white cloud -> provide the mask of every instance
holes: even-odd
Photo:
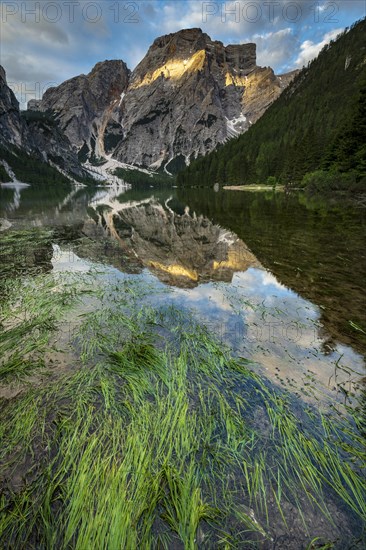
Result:
[[[331,31],[325,34],[320,42],[316,43],[312,42],[311,40],[307,40],[302,43],[300,47],[300,52],[298,57],[296,60],[296,64],[298,67],[302,67],[317,56],[324,46],[337,37],[337,35],[344,30],[339,28]]]
[[[40,99],[47,88],[51,86],[56,86],[68,78],[73,69],[71,65],[65,61],[58,60],[56,64],[52,54],[50,57],[44,56],[41,61],[36,54],[30,53],[22,54],[21,56],[16,53],[6,53],[1,56],[1,64],[5,67],[7,80],[8,84],[15,94],[20,103],[21,109],[25,109],[28,101],[31,99]]]
[[[136,15],[138,23],[125,23],[127,13],[122,2],[90,2],[86,0],[75,0],[75,17],[71,18],[65,2],[48,2],[44,0],[28,0],[27,7],[59,4],[65,8],[59,21],[52,23],[41,15],[37,24],[31,14],[23,24],[20,11],[13,16],[9,15],[2,23],[0,49],[0,63],[8,73],[10,80],[19,86],[34,87],[34,82],[61,81],[81,73],[87,73],[99,61],[106,59],[123,59],[132,70],[145,54],[155,38],[164,34],[175,32],[183,28],[201,27],[214,40],[220,40],[225,44],[257,42],[258,65],[272,67],[277,73],[286,72],[316,56],[320,49],[340,31],[339,27],[348,25],[362,15],[361,0],[339,0],[337,29],[329,32],[336,24],[328,21],[331,9],[320,11],[319,24],[314,25],[314,12],[308,0],[297,0],[296,4],[301,10],[301,19],[295,23],[291,22],[293,1],[279,0],[274,3],[273,18],[266,3],[260,3],[263,12],[257,20],[253,15],[253,10],[245,11],[245,7],[255,3],[244,0],[227,0],[224,4],[224,16],[221,11],[221,0],[211,3],[217,8],[215,15],[204,17],[203,10],[205,4],[196,0],[179,1],[175,0],[152,0],[136,3],[138,9]],[[85,16],[82,9],[91,4],[99,4],[102,17],[93,24],[90,20],[96,12],[91,7]],[[240,17],[230,16],[230,9],[238,9]],[[119,18],[115,19],[115,7],[120,6]],[[47,13],[50,19],[54,12],[51,7]],[[320,0],[320,6],[329,5],[325,0]],[[254,17],[251,22],[246,16]],[[0,8],[4,3],[0,0]]]
[[[258,65],[263,66],[278,67],[290,62],[289,55],[289,51],[295,51],[298,41],[291,28],[290,27],[274,32],[268,32],[264,34],[256,34],[253,36],[253,40],[257,45],[257,61]]]
[[[2,35],[1,39],[3,45],[9,43],[17,43],[20,39],[27,42],[28,45],[43,43],[47,47],[51,46],[55,47],[60,46],[64,47],[69,41],[67,32],[59,26],[53,25],[46,21],[32,22],[25,24],[18,19],[13,18],[2,25]]]

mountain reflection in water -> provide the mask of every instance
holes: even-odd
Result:
[[[45,189],[26,188],[22,192],[16,209],[11,189],[0,190],[3,199],[0,210],[0,216],[13,226],[9,230],[48,227],[50,234],[39,249],[41,255],[28,250],[26,262],[20,254],[22,274],[41,261],[44,270],[86,272],[93,266],[100,270],[103,283],[137,276],[145,279],[152,288],[151,295],[143,298],[153,307],[169,305],[189,310],[237,354],[252,361],[255,369],[308,400],[319,399],[309,389],[318,386],[325,395],[335,390],[341,400],[355,389],[365,375],[365,363],[357,348],[362,346],[361,332],[353,336],[351,348],[348,333],[342,327],[342,319],[359,319],[362,296],[357,290],[364,259],[359,247],[362,231],[351,240],[348,227],[350,218],[346,209],[334,219],[333,215],[308,213],[296,198],[270,197],[266,194],[203,195],[199,190],[179,192],[179,198],[170,190],[104,189],[55,190],[55,196],[45,194]],[[351,284],[354,292],[344,306],[343,317],[333,321],[331,308],[337,303],[331,293],[332,289],[349,288],[347,281],[343,284],[343,272],[353,257],[355,281]],[[328,240],[330,229],[334,232],[347,235],[347,254],[343,251],[344,270],[331,271],[334,243]],[[328,249],[322,249],[323,263],[317,260],[319,239],[327,240],[332,257],[328,258]],[[319,306],[318,296],[327,298],[327,310]],[[328,277],[325,295],[322,272]],[[290,262],[302,267],[294,272]]]
[[[198,216],[187,207],[175,202],[169,197],[159,199],[152,197],[123,201],[123,197],[108,200],[108,195],[93,201],[89,210],[90,217],[83,225],[82,232],[97,243],[108,234],[118,243],[118,247],[109,258],[110,263],[127,274],[133,261],[139,266],[134,273],[143,273],[144,267],[162,283],[171,286],[173,293],[163,297],[158,293],[150,297],[151,306],[158,306],[166,300],[179,307],[190,309],[220,339],[237,353],[253,361],[257,368],[274,380],[286,386],[293,392],[300,392],[305,400],[315,400],[315,395],[309,387],[319,386],[326,394],[334,389],[342,400],[345,393],[353,391],[365,372],[363,358],[347,346],[337,343],[327,348],[329,337],[322,323],[322,310],[281,283],[270,271],[265,269],[244,242],[234,233],[223,228],[202,215]],[[121,254],[131,259],[124,267],[121,263]]]
[[[96,235],[96,224],[119,242],[125,253],[136,257],[143,267],[149,268],[163,283],[184,288],[192,288],[203,282],[212,281],[221,281],[230,282],[237,271],[245,271],[250,267],[260,267],[260,263],[244,243],[235,234],[216,225],[203,216],[190,215],[188,207],[182,215],[175,212],[169,206],[169,199],[162,203],[152,198],[137,202],[120,203],[116,201],[106,204],[102,202],[95,204],[94,221],[88,219],[83,228],[83,233],[89,236]]]

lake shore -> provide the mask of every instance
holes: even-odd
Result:
[[[284,191],[285,187],[281,185],[276,186],[274,190],[272,186],[264,185],[229,185],[223,187],[224,190],[245,191],[267,191],[271,190],[280,191]]]

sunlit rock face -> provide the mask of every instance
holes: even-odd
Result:
[[[216,145],[247,130],[264,112],[267,107],[276,99],[289,82],[291,76],[277,77],[270,68],[261,68],[256,65],[256,44],[229,45],[225,47],[221,42],[213,40],[199,29],[187,29],[156,39],[141,62],[132,73],[129,85],[120,107],[123,138],[112,156],[122,161],[154,168],[164,166],[170,171],[174,171],[182,162],[188,163],[191,159],[214,149]]]
[[[101,204],[97,206],[95,219],[100,226],[120,243],[123,253],[133,256],[140,261],[142,266],[149,268],[165,283],[180,287],[194,287],[203,282],[213,280],[230,282],[235,272],[244,271],[251,267],[261,267],[259,262],[243,242],[233,233],[223,229],[201,216],[190,215],[188,211],[181,215],[174,212],[169,206],[168,200],[164,205],[153,199],[137,203],[119,203]],[[84,226],[84,232],[91,236],[94,231],[89,222]]]
[[[60,127],[76,149],[82,152],[82,156],[86,157],[91,155],[102,156],[104,152],[104,133],[107,126],[113,124],[115,114],[121,99],[121,95],[127,88],[130,72],[123,61],[113,60],[97,63],[90,73],[86,75],[80,75],[64,82],[59,86],[47,89],[41,101],[36,104],[29,102],[28,108],[45,112],[50,111],[54,113]]]
[[[258,119],[288,84],[294,74],[276,76],[271,68],[259,68],[256,63],[256,45],[252,43],[224,46],[222,42],[214,41],[200,29],[193,28],[156,38],[141,62],[131,74],[124,62],[115,60],[98,63],[88,75],[80,75],[46,91],[41,101],[31,100],[28,105],[30,110],[54,112],[59,125],[83,160],[94,156],[101,157],[109,155],[122,162],[148,167],[153,169],[165,167],[170,172],[176,171],[196,157],[211,151],[220,143],[245,131]]]

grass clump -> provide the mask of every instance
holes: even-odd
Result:
[[[7,298],[1,306],[0,315],[0,324],[1,328],[0,337],[0,383],[21,378],[38,368],[45,367],[44,358],[46,351],[52,352],[51,337],[57,329],[63,316],[75,303],[76,298],[73,290],[63,286],[56,282],[53,277],[45,277],[39,276],[33,279],[23,280],[17,280],[8,285],[5,293]]]
[[[260,548],[280,537],[288,547],[297,548],[318,542],[342,548],[353,542],[353,535],[361,537],[365,511],[362,440],[352,416],[326,415],[314,410],[314,424],[304,425],[289,394],[273,390],[251,370],[245,360],[236,358],[187,312],[169,307],[155,309],[141,305],[149,291],[125,280],[114,292],[106,292],[97,310],[85,314],[73,342],[82,362],[79,369],[47,384],[40,390],[31,389],[2,406],[1,459],[5,471],[11,473],[2,483],[2,509],[0,513],[0,544],[5,548],[156,548]]]
[[[6,285],[6,281],[29,274],[36,274],[50,270],[52,253],[51,231],[40,229],[35,229],[31,230],[11,230],[1,235],[0,248],[0,293],[2,287]]]
[[[65,278],[60,274],[46,273],[52,269],[51,261],[53,252],[50,232],[44,231],[30,232],[34,240],[29,247],[30,236],[21,231],[15,231],[6,236],[2,242],[2,256],[5,260],[0,271],[0,384],[6,383],[25,378],[35,370],[45,367],[45,355],[52,357],[53,352],[57,351],[57,334],[60,328],[71,329],[72,324],[67,318],[67,313],[80,302],[85,294],[98,292],[89,288],[88,276],[78,276],[76,281],[71,275]],[[9,271],[13,268],[12,277],[9,277]]]

